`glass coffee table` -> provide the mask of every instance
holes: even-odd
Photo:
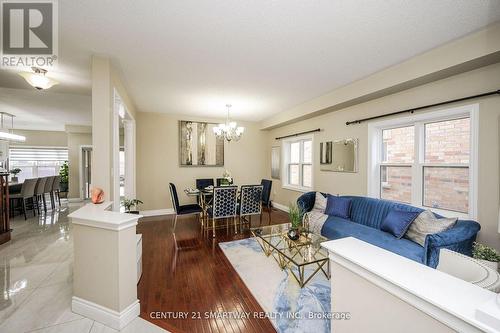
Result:
[[[251,228],[251,233],[258,241],[266,256],[272,255],[279,265],[280,269],[287,269],[300,285],[303,288],[320,270],[329,280],[330,276],[330,270],[327,250],[322,248],[320,244],[328,239],[320,235],[309,232],[303,232],[298,240],[292,240],[288,238],[287,233],[292,225],[288,224],[284,224],[265,226],[257,228]],[[305,270],[311,266],[315,269],[311,272]]]

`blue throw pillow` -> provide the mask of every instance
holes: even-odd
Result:
[[[345,219],[349,219],[350,213],[351,199],[336,196],[328,195],[327,205],[326,207],[325,214],[340,217]]]
[[[392,234],[398,239],[402,238],[410,226],[412,222],[416,219],[420,212],[414,212],[404,211],[393,209],[389,213],[384,220],[381,225],[381,230]]]

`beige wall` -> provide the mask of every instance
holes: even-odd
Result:
[[[499,89],[500,85],[500,64],[495,64],[428,84],[323,115],[271,130],[267,134],[268,138],[265,156],[266,162],[265,175],[270,178],[270,167],[271,147],[280,144],[275,137],[318,128],[322,128],[321,132],[314,135],[314,189],[335,194],[344,194],[367,195],[367,139],[368,134],[367,123],[357,125],[345,126],[346,121],[400,110]],[[495,96],[458,104],[463,105],[479,103],[479,170],[478,219],[482,227],[479,240],[500,249],[500,236],[498,232],[499,188],[499,131],[500,97]],[[319,170],[319,142],[345,138],[359,138],[359,173],[338,173]],[[285,205],[294,201],[302,193],[283,189],[279,180],[273,180],[273,201]],[[445,106],[439,109],[450,108]]]
[[[265,149],[266,137],[265,132],[260,131],[257,123],[250,123],[238,122],[247,128],[240,142],[225,143],[225,167],[179,167],[178,150],[179,143],[178,120],[187,120],[210,121],[209,119],[198,119],[153,113],[138,112],[137,116],[137,197],[145,202],[141,209],[146,210],[172,207],[168,184],[172,182],[176,185],[181,203],[192,201],[184,194],[183,190],[188,187],[195,187],[195,178],[220,178],[225,169],[230,171],[237,185],[260,183],[261,179],[265,172],[265,165],[263,149]],[[210,122],[221,122],[213,120]]]
[[[22,135],[26,137],[26,141],[13,143],[12,146],[27,146],[34,147],[32,146],[47,147],[67,147],[67,137],[65,131],[50,131],[28,130],[14,130],[15,134]]]

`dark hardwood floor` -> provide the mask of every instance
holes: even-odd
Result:
[[[172,233],[172,216],[160,218],[151,218],[140,221],[136,232],[143,234],[143,274],[138,287],[138,296],[141,306],[141,317],[174,333],[181,332],[276,332],[268,319],[204,319],[205,313],[230,312],[259,312],[263,311],[248,289],[233,268],[219,247],[217,243],[250,237],[248,228],[235,234],[234,227],[217,230],[215,240],[211,234],[202,233],[198,219],[193,216],[179,217],[177,224],[175,237]],[[273,209],[270,220],[272,224],[288,223],[287,213]],[[268,212],[262,212],[262,225],[270,223]],[[253,217],[252,226],[259,226],[259,217]],[[187,313],[188,318],[179,318],[179,312]],[[202,314],[200,319],[191,318],[198,313]],[[162,320],[151,317],[162,316]],[[264,275],[261,283],[265,283]]]

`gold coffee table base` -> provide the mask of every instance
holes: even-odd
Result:
[[[290,225],[288,224],[281,224],[283,225],[268,226],[261,228],[254,228],[250,230],[255,237],[267,257],[272,255],[282,270],[287,269],[302,288],[320,271],[329,279],[330,277],[330,269],[328,255],[327,251],[321,247],[320,243],[328,239],[320,235],[309,233],[305,236],[303,235],[296,241],[290,240],[287,235]],[[311,265],[317,265],[316,269],[308,275],[305,269]]]

